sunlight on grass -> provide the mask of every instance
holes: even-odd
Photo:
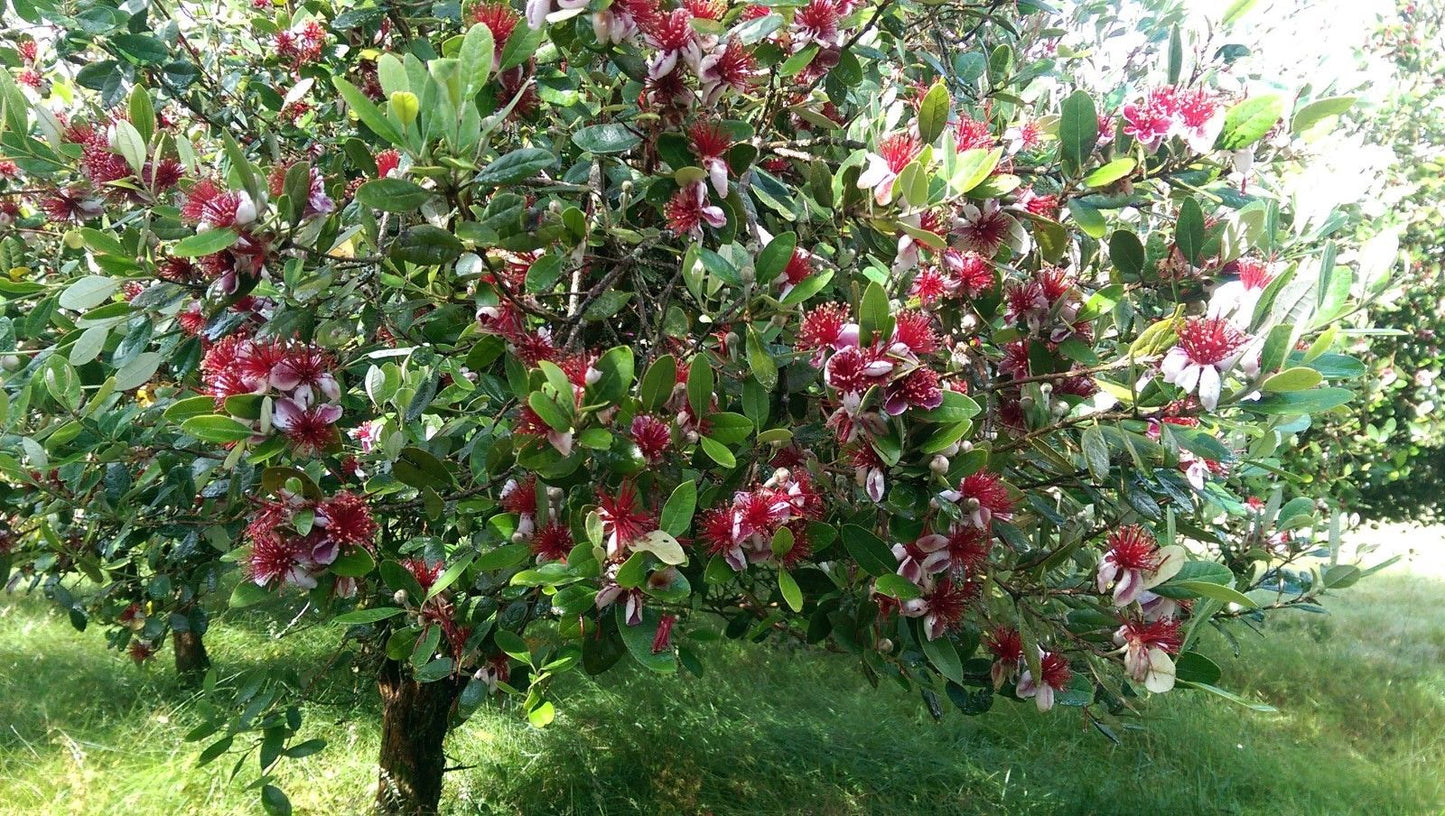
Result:
[[[1336,597],[1329,616],[1298,614],[1274,620],[1267,640],[1248,635],[1239,645],[1248,661],[1233,661],[1226,640],[1215,635],[1204,647],[1225,666],[1225,687],[1280,708],[1277,715],[1261,715],[1197,693],[1178,693],[1150,702],[1142,727],[1126,729],[1114,746],[1071,710],[1045,716],[1002,699],[983,717],[965,718],[953,709],[936,725],[916,700],[890,687],[871,689],[845,660],[779,648],[760,650],[720,645],[704,678],[657,678],[627,666],[597,682],[579,677],[561,688],[558,722],[543,732],[529,728],[511,710],[485,710],[452,736],[448,746],[455,766],[444,807],[450,814],[623,813],[731,814],[994,813],[1435,813],[1443,806],[1445,710],[1445,582],[1400,567]],[[102,646],[96,633],[77,633],[37,601],[9,599],[0,611],[0,802],[25,813],[255,813],[254,793],[229,780],[230,763],[195,768],[196,745],[179,742],[194,720],[194,696],[174,682],[164,661],[144,672]],[[320,755],[286,763],[281,777],[299,813],[345,814],[365,811],[371,798],[378,723],[374,690],[367,677],[342,673],[306,705],[309,736],[325,736],[332,744]],[[219,666],[234,670],[266,654],[304,666],[326,658],[295,641],[275,641],[262,626],[220,625],[208,640]]]

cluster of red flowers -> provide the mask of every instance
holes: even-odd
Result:
[[[294,69],[317,61],[321,57],[326,45],[326,31],[318,21],[310,21],[297,30],[287,30],[279,32],[275,35],[274,40],[277,55]]]
[[[939,498],[963,512],[943,533],[926,531],[911,542],[894,544],[892,551],[899,564],[897,573],[922,589],[919,597],[897,602],[898,611],[904,616],[922,618],[926,637],[934,639],[959,626],[970,602],[980,594],[979,574],[987,566],[993,547],[992,521],[1010,519],[1017,505],[1005,484],[994,474],[984,471],[964,477],[957,490],[942,491]]]
[[[1165,86],[1148,91],[1142,102],[1128,104],[1123,107],[1124,133],[1135,138],[1149,150],[1156,150],[1167,138],[1178,136],[1197,152],[1206,152],[1211,148],[1223,125],[1223,108],[1216,96],[1206,88],[1190,89]]]
[[[378,528],[364,499],[345,491],[323,500],[310,500],[288,495],[276,500],[263,500],[245,530],[252,547],[245,558],[246,576],[258,585],[273,588],[284,585],[308,589],[315,588],[321,573],[341,556],[360,549],[371,551]],[[355,583],[351,578],[339,577],[336,586],[337,595],[346,596],[354,595]]]
[[[539,562],[556,561],[565,561],[575,545],[571,531],[556,513],[559,501],[549,501],[547,517],[539,522],[537,518],[539,504],[537,494],[538,486],[535,476],[529,475],[524,481],[510,480],[505,484],[501,493],[501,508],[507,512],[517,514],[518,520],[513,538],[516,543],[527,543]]]
[[[749,564],[775,559],[780,566],[788,568],[807,558],[813,552],[807,534],[807,522],[821,517],[824,502],[804,470],[778,469],[770,479],[747,490],[735,493],[731,502],[704,512],[697,523],[701,538],[710,554],[721,556],[734,571],[744,571]],[[783,552],[774,552],[773,544],[779,530],[786,527],[791,534],[791,546]]]
[[[224,409],[226,398],[245,394],[268,395],[276,397],[272,415],[264,420],[251,420],[260,433],[266,423],[284,432],[298,452],[305,454],[330,448],[340,440],[334,425],[341,418],[340,385],[334,374],[335,362],[329,353],[315,345],[232,335],[212,345],[203,358],[201,368],[206,389],[216,398],[218,408]]]

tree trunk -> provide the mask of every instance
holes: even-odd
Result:
[[[383,707],[382,737],[379,760],[379,781],[377,793],[377,811],[388,816],[432,816],[436,814],[442,789],[445,765],[444,742],[463,683],[454,677],[428,683],[417,683],[399,661],[385,660],[377,677]]]
[[[210,666],[210,661],[201,635],[193,631],[182,631],[173,629],[172,634],[176,673],[183,677],[203,674]]]

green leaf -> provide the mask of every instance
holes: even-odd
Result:
[[[572,142],[583,150],[595,154],[604,154],[623,153],[641,144],[642,137],[624,124],[616,123],[603,123],[582,128],[572,134]]]
[[[759,284],[770,282],[783,273],[794,254],[797,242],[797,235],[793,232],[786,232],[774,237],[760,252],[755,264],[756,278]]]
[[[695,481],[688,480],[681,483],[675,488],[662,508],[660,519],[660,529],[674,536],[684,536],[689,530],[696,507],[697,497],[697,486]]]
[[[366,126],[380,137],[395,146],[403,146],[403,139],[392,123],[366,95],[341,76],[333,76],[332,82],[348,106]]]
[[[185,238],[176,243],[171,250],[171,255],[184,258],[206,256],[226,249],[235,244],[239,237],[238,233],[230,229],[211,229]]]
[[[1168,83],[1173,86],[1178,84],[1182,73],[1183,63],[1183,45],[1180,27],[1176,24],[1171,27],[1169,48],[1167,56],[1168,63],[1167,67]]]
[[[358,548],[340,556],[327,567],[331,573],[341,576],[358,578],[368,575],[376,566],[375,561],[369,552],[362,548]]]
[[[886,543],[872,532],[855,524],[846,524],[841,528],[840,535],[844,545],[849,553],[868,574],[879,577],[895,573],[899,563]]]
[[[687,382],[687,390],[688,402],[695,416],[701,417],[709,411],[711,405],[714,386],[714,374],[706,354],[699,354],[693,358],[689,370]]]
[[[636,553],[649,552],[656,556],[662,563],[673,566],[686,564],[688,559],[684,550],[675,537],[667,532],[659,529],[648,533],[632,543],[632,547]]]
[[[475,558],[475,551],[466,551],[442,572],[427,591],[426,599],[432,599],[447,589],[459,579]]]
[[[1267,392],[1289,392],[1306,390],[1314,387],[1323,381],[1323,375],[1313,368],[1303,367],[1293,367],[1280,372],[1266,379],[1262,385],[1262,389]]]
[[[440,266],[456,260],[463,252],[465,245],[451,232],[429,224],[421,224],[405,229],[392,244],[389,253],[394,260],[411,263],[420,266]]]
[[[778,367],[776,362],[764,347],[755,329],[749,323],[746,334],[746,348],[748,360],[752,375],[763,388],[770,392],[776,387],[778,380]]]
[[[1094,102],[1087,92],[1078,90],[1065,99],[1062,106],[1058,132],[1061,145],[1061,159],[1070,172],[1078,172],[1093,153],[1098,140],[1098,118]]]
[[[111,37],[111,43],[125,55],[143,64],[160,64],[169,61],[170,54],[164,43],[156,37],[149,34],[125,33]]]
[[[565,433],[572,430],[572,421],[570,415],[562,410],[556,400],[537,390],[529,395],[527,401],[528,406],[551,428],[556,431]]]
[[[180,422],[191,417],[210,414],[215,410],[215,398],[207,395],[200,395],[179,400],[167,407],[163,413],[163,418],[169,421]]]
[[[243,580],[235,586],[229,598],[228,604],[232,608],[245,608],[269,600],[274,597],[270,591],[250,580]]]
[[[1110,467],[1110,451],[1102,432],[1098,426],[1094,425],[1087,428],[1082,432],[1081,439],[1082,450],[1088,470],[1093,478],[1100,483],[1108,478]]]
[[[931,640],[927,639],[922,639],[922,648],[930,662],[939,673],[947,679],[955,683],[961,684],[965,682],[962,662],[955,646],[946,636]]]
[[[405,610],[401,608],[387,606],[355,610],[338,616],[332,619],[332,623],[351,625],[371,624],[402,614]]]
[[[416,210],[430,198],[433,193],[412,182],[403,179],[389,178],[382,178],[365,182],[357,190],[355,197],[359,203],[385,212],[398,213],[406,213]]]
[[[795,286],[783,298],[780,303],[785,306],[804,302],[827,286],[831,281],[834,275],[833,270],[826,270],[819,273],[814,273]]]
[[[1322,413],[1331,410],[1347,403],[1353,399],[1354,395],[1350,390],[1336,387],[1327,387],[1303,391],[1275,393],[1253,402],[1248,401],[1238,404],[1245,410],[1267,415],[1301,415]]]
[[[119,287],[121,281],[103,276],[92,275],[78,278],[63,291],[58,299],[58,305],[62,308],[77,311],[88,311],[105,302]]]
[[[860,307],[860,344],[865,347],[873,343],[876,337],[891,333],[891,316],[887,294],[879,283],[872,281],[868,286],[863,295]]]
[[[948,120],[951,104],[951,99],[946,86],[941,80],[934,83],[924,96],[920,104],[917,123],[922,143],[926,145],[934,143],[943,132]]]
[[[789,57],[778,70],[778,74],[782,77],[792,77],[799,73],[810,64],[819,51],[818,45],[814,44],[807,47]]]
[[[532,57],[546,36],[546,26],[534,30],[528,26],[517,26],[503,47],[497,72],[501,73],[524,63]]]
[[[544,701],[539,705],[527,712],[528,723],[535,728],[543,728],[549,725],[554,721],[556,712],[554,704],[549,701]]]
[[[1096,239],[1102,239],[1107,230],[1107,221],[1099,210],[1091,205],[1079,199],[1072,199],[1067,202],[1067,207],[1072,216],[1075,223],[1089,236]]]
[[[617,346],[604,353],[594,365],[600,376],[597,381],[588,387],[589,400],[594,404],[599,403],[614,405],[622,401],[632,386],[635,366],[632,349],[627,346]]]
[[[974,190],[991,175],[1003,156],[1003,148],[991,150],[976,148],[958,154],[954,166],[954,170],[948,184],[954,192],[961,194]]]
[[[1206,581],[1194,581],[1190,580],[1182,581],[1172,580],[1167,584],[1174,590],[1188,593],[1195,596],[1209,598],[1227,603],[1233,603],[1248,608],[1257,608],[1258,604],[1251,599],[1231,587]]]
[[[964,394],[946,389],[943,393],[943,401],[939,407],[918,414],[918,418],[935,423],[956,423],[968,420],[979,414],[982,410],[976,401]],[[910,417],[915,414],[910,412]]]
[[[480,555],[473,561],[474,565],[479,572],[487,572],[503,570],[525,562],[530,554],[530,548],[525,544],[508,544],[496,548]]]
[[[269,816],[292,816],[292,806],[286,794],[279,788],[270,784],[262,786],[261,799],[265,813]]]
[[[1142,274],[1146,258],[1144,247],[1137,235],[1130,231],[1121,229],[1116,231],[1110,236],[1109,245],[1110,260],[1121,273],[1136,278]]]
[[[660,614],[650,607],[644,607],[641,621],[635,626],[627,625],[626,614],[623,603],[614,604],[616,623],[623,642],[629,653],[638,662],[653,672],[668,674],[675,673],[677,667],[673,649],[665,649],[657,653],[653,653],[653,643],[660,621]]]
[[[1196,652],[1181,653],[1175,660],[1176,678],[1182,682],[1189,682],[1211,684],[1217,683],[1222,676],[1222,671],[1218,665],[1208,658]]]
[[[1196,266],[1200,264],[1204,246],[1205,230],[1203,213],[1197,201],[1193,197],[1185,199],[1180,208],[1176,225],[1175,241],[1180,252],[1189,263]]]
[[[203,442],[218,443],[238,442],[247,439],[254,434],[255,430],[228,416],[214,415],[203,415],[189,418],[183,422],[181,428],[182,432]]]
[[[1265,136],[1280,118],[1283,110],[1284,102],[1278,95],[1271,94],[1247,99],[1232,107],[1226,114],[1224,126],[1216,146],[1225,150],[1236,150],[1249,146]]]
[[[1339,96],[1319,99],[1304,106],[1294,113],[1291,123],[1291,132],[1297,135],[1303,133],[1327,118],[1338,116],[1346,112],[1354,105],[1356,98],[1352,96]]]
[[[734,455],[726,446],[707,436],[702,436],[699,441],[701,448],[706,455],[720,466],[731,469],[736,466],[736,460]]]
[[[465,84],[462,96],[470,98],[487,85],[491,72],[495,50],[493,33],[485,23],[474,23],[466,33],[459,54],[461,74]]]
[[[795,612],[801,612],[803,607],[803,598],[801,590],[793,576],[786,570],[779,570],[778,575],[779,590],[788,606]]]
[[[555,163],[555,156],[549,151],[537,148],[523,148],[504,155],[492,162],[476,175],[474,180],[478,185],[497,186],[513,184],[531,177]]]
[[[117,390],[126,391],[141,387],[147,383],[157,371],[162,361],[161,355],[156,352],[143,352],[129,361],[116,372],[114,386]]]
[[[1086,186],[1094,188],[1107,186],[1131,174],[1136,165],[1136,160],[1127,157],[1113,160],[1095,169],[1083,178],[1083,182]]]
[[[654,411],[661,407],[669,398],[676,383],[676,361],[672,355],[668,354],[657,358],[649,367],[642,380],[639,391],[639,399],[647,410]]]
[[[396,461],[393,465],[393,475],[402,483],[419,489],[429,487],[440,490],[449,487],[452,483],[452,476],[445,463],[427,451],[416,447],[404,447],[399,453]]]
[[[911,581],[895,572],[890,573],[880,576],[875,580],[875,589],[881,594],[901,600],[911,600],[921,596],[921,589]]]
[[[559,255],[550,253],[542,256],[531,264],[526,275],[525,284],[526,290],[531,293],[541,293],[548,292],[556,286],[562,272],[563,258]]]
[[[1267,704],[1250,701],[1230,692],[1211,684],[1189,681],[1179,678],[1180,683],[1185,686],[1201,689],[1209,692],[1254,711],[1261,713],[1278,713],[1277,709]]]

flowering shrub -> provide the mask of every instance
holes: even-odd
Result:
[[[42,587],[81,623],[96,615],[147,658],[168,630],[204,630],[202,598],[234,566],[229,606],[282,605],[343,626],[377,676],[385,707],[379,805],[399,812],[431,812],[440,797],[445,732],[490,696],[512,698],[539,728],[555,717],[550,681],[573,669],[599,674],[626,657],[660,673],[698,672],[715,637],[829,643],[875,682],[886,678],[977,715],[1002,697],[1079,710],[1104,729],[1149,694],[1184,686],[1220,694],[1221,668],[1191,648],[1206,629],[1313,601],[1362,573],[1307,562],[1315,503],[1274,483],[1292,424],[1344,404],[1357,361],[1333,351],[1328,322],[1345,301],[1248,156],[1285,114],[1280,97],[1240,97],[1217,84],[1229,62],[1202,57],[1186,76],[1181,34],[1153,74],[1103,100],[1064,84],[1070,62],[1046,7],[813,0],[805,4],[494,2],[408,13],[371,6],[238,9],[199,19],[181,6],[149,16],[96,6],[82,15],[32,0],[10,44],[24,70],[4,75],[5,255],[3,500],[13,519],[3,563],[15,583]],[[281,757],[310,754],[284,677],[259,670],[212,691],[235,701],[193,732],[206,759],[257,751],[267,809],[290,810],[270,775]],[[100,588],[85,595],[63,580],[79,571]]]

